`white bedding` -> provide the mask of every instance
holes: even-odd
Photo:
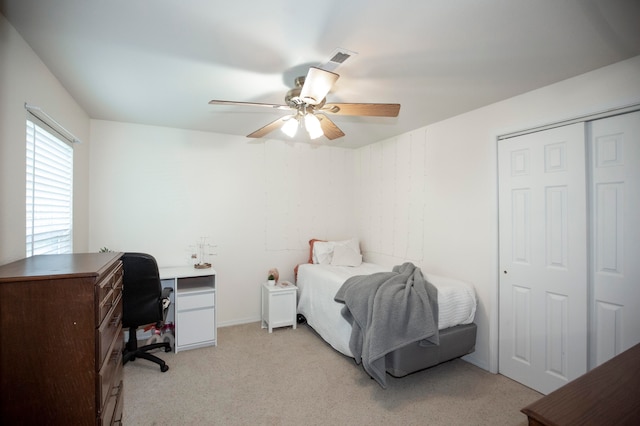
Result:
[[[366,275],[378,272],[391,271],[391,268],[369,263],[364,263],[356,267],[315,264],[303,264],[299,266],[297,275],[298,297],[298,312],[306,317],[308,324],[326,341],[337,350],[345,355],[353,357],[349,347],[349,343],[351,332],[351,325],[341,316],[341,310],[344,305],[334,301],[334,296],[343,283],[351,276],[360,275]],[[425,278],[437,288],[439,313],[438,328],[442,330],[457,325],[473,323],[477,301],[473,285],[454,279],[428,274],[423,272]]]

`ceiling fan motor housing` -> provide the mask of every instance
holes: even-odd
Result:
[[[298,77],[296,80],[297,87],[289,90],[285,96],[285,103],[292,108],[300,110],[304,107],[308,113],[314,110],[320,110],[324,106],[326,102],[326,98],[324,98],[317,104],[310,104],[304,101],[300,96],[301,86],[298,86],[298,81],[301,79],[304,83],[304,77]]]

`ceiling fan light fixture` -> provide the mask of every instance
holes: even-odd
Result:
[[[324,135],[319,119],[313,114],[305,114],[305,127],[311,139],[316,139]]]
[[[288,136],[293,138],[296,134],[299,126],[299,123],[296,117],[293,116],[283,124],[281,128],[282,132],[286,134]]]
[[[298,128],[303,126],[311,139],[316,139],[323,135],[329,141],[345,136],[344,132],[330,119],[328,115],[379,117],[397,117],[400,109],[400,104],[379,103],[327,103],[326,97],[340,76],[332,71],[352,55],[357,53],[340,49],[332,57],[328,64],[317,67],[310,67],[306,76],[300,76],[295,79],[295,87],[286,92],[284,105],[267,103],[230,101],[222,100],[211,100],[208,104],[217,105],[229,105],[267,107],[273,109],[289,111],[289,115],[285,115],[280,117],[248,135],[247,138],[261,138],[273,131],[279,129],[290,138],[294,138],[298,132]]]
[[[339,76],[338,74],[315,67],[311,67],[309,70],[299,96],[306,103],[310,105],[316,105],[322,102],[322,101],[329,92]]]

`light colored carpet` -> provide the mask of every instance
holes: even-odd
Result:
[[[539,398],[540,394],[505,377],[489,373],[462,360],[456,360],[398,379],[388,376],[388,389],[383,389],[349,358],[332,349],[306,325],[275,329],[271,335],[257,323],[218,328],[218,346],[173,353],[156,352],[171,367],[167,373],[161,373],[158,366],[140,358],[124,366],[124,425],[383,425],[526,425],[526,417],[518,410]]]

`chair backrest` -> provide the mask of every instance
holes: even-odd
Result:
[[[123,280],[123,327],[136,327],[157,322],[163,320],[161,299],[162,289],[157,263],[153,256],[143,253],[125,253],[122,258],[124,271]]]

